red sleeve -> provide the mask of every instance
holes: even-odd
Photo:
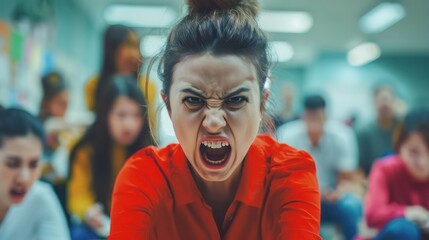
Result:
[[[273,166],[270,191],[267,201],[267,218],[274,222],[267,222],[268,234],[274,237],[271,239],[308,240],[321,240],[319,233],[320,227],[320,196],[316,174],[314,161],[307,153],[300,151],[297,158],[288,160],[278,168]]]
[[[376,163],[373,167],[369,179],[369,187],[368,192],[366,197],[365,210],[365,216],[367,223],[369,227],[374,227],[379,229],[383,227],[386,223],[395,218],[403,217],[406,206],[393,203],[389,203],[388,180],[385,171],[387,170],[382,168],[384,166]]]
[[[154,209],[158,204],[160,184],[158,181],[162,180],[161,174],[157,170],[153,159],[146,157],[142,158],[138,156],[127,161],[117,178],[114,189],[112,198],[111,219],[111,227],[109,240],[136,239],[151,239],[154,228]]]

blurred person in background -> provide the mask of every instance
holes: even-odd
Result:
[[[374,90],[374,104],[376,111],[376,119],[360,128],[358,131],[359,155],[359,164],[361,168],[367,176],[369,175],[372,165],[376,159],[393,154],[392,138],[393,132],[399,121],[395,113],[395,109],[396,97],[393,88],[389,85],[379,85]]]
[[[40,105],[39,118],[45,130],[47,137],[47,145],[44,151],[42,171],[42,179],[52,184],[55,192],[59,199],[66,215],[68,216],[65,204],[66,199],[65,188],[66,173],[68,172],[69,161],[68,157],[70,148],[73,143],[72,137],[70,137],[71,129],[65,118],[66,113],[69,101],[69,92],[65,81],[62,75],[58,72],[52,72],[41,78],[41,81],[43,93],[43,97]]]
[[[380,230],[375,240],[412,240],[429,239],[429,109],[412,111],[407,114],[403,122],[399,124],[395,132],[394,141],[394,146],[396,154],[380,159],[375,162],[369,178],[369,190],[366,198],[365,211],[365,215],[368,225]]]
[[[359,196],[362,192],[361,188],[356,180],[357,176],[356,172],[358,168],[357,149],[357,143],[356,138],[352,130],[348,127],[342,124],[331,121],[327,121],[326,110],[326,101],[321,95],[309,95],[304,100],[304,111],[302,119],[287,123],[281,126],[277,132],[277,137],[280,142],[286,143],[294,147],[308,151],[315,159],[317,172],[321,194],[321,223],[333,223],[340,227],[346,239],[350,240],[354,238],[358,231],[358,222],[361,217],[362,202]]]
[[[45,138],[43,129],[37,118],[22,110],[10,108],[11,109],[0,109],[0,239],[36,239],[45,240],[70,239],[69,230],[59,202],[51,187],[45,183],[37,181],[40,175],[40,165]]]
[[[83,137],[72,150],[70,158],[71,162],[71,170],[67,193],[68,197],[67,201],[70,213],[83,224],[75,224],[72,228],[72,239],[88,239],[106,237],[109,231],[110,223],[109,216],[113,184],[118,173],[128,157],[143,147],[153,144],[153,140],[148,124],[146,103],[143,95],[132,77],[116,76],[104,87],[99,100],[104,104],[96,105],[96,120],[89,128]]]
[[[141,66],[143,62],[143,58],[140,51],[140,38],[136,32],[127,26],[121,25],[109,25],[104,33],[103,48],[103,54],[101,68],[99,75],[91,78],[87,83],[85,87],[85,93],[87,108],[92,111],[94,111],[103,89],[108,83],[114,75],[121,75],[133,78],[140,88],[147,101],[148,107],[150,124],[153,130],[156,130],[156,116],[155,112],[156,106],[156,87],[150,80],[140,75]]]
[[[58,72],[52,72],[41,78],[43,97],[41,103],[39,117],[42,123],[51,117],[64,118],[66,113],[69,101],[69,93],[67,88],[66,83],[62,75]]]

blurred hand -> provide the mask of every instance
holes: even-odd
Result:
[[[88,209],[85,216],[85,223],[93,229],[98,229],[102,227],[103,227],[103,208],[101,204],[97,203],[98,204],[95,204]]]
[[[429,211],[428,211],[424,208],[420,206],[409,206],[411,207],[407,207],[405,211],[405,217],[406,219],[414,222],[420,226],[421,227],[428,225],[427,227],[429,227],[428,223],[429,221]]]

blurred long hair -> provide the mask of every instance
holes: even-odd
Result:
[[[105,31],[104,35],[103,44],[103,55],[102,62],[101,71],[97,85],[95,95],[95,107],[99,101],[100,96],[103,88],[107,85],[108,81],[117,73],[117,68],[116,64],[117,54],[119,47],[127,41],[130,33],[134,33],[137,35],[135,31],[128,27],[123,25],[110,25]],[[138,70],[132,74],[134,81],[138,82]]]
[[[83,137],[74,147],[70,155],[71,163],[75,160],[77,152],[81,149],[89,146],[92,151],[91,159],[92,173],[92,184],[96,197],[96,201],[101,203],[106,207],[110,208],[108,200],[110,198],[114,181],[112,174],[112,163],[113,165],[112,152],[114,142],[109,131],[108,121],[109,115],[117,99],[122,96],[128,97],[138,103],[141,107],[141,113],[144,119],[144,123],[140,132],[132,144],[127,147],[127,158],[140,149],[149,145],[154,145],[154,140],[150,131],[147,107],[143,95],[135,82],[131,77],[120,76],[116,76],[104,88],[100,98],[102,104],[96,105],[96,117],[95,121],[87,130]]]

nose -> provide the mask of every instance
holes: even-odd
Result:
[[[123,125],[125,130],[129,131],[133,131],[137,129],[140,125],[141,120],[136,116],[129,116],[124,119],[124,125]]]
[[[224,110],[220,109],[216,109],[210,108],[205,111],[205,117],[202,124],[205,129],[210,133],[216,133],[220,132],[221,129],[226,126],[225,114]]]
[[[24,183],[30,180],[31,173],[29,168],[23,167],[20,171],[18,177],[18,179],[17,179],[20,183]]]

